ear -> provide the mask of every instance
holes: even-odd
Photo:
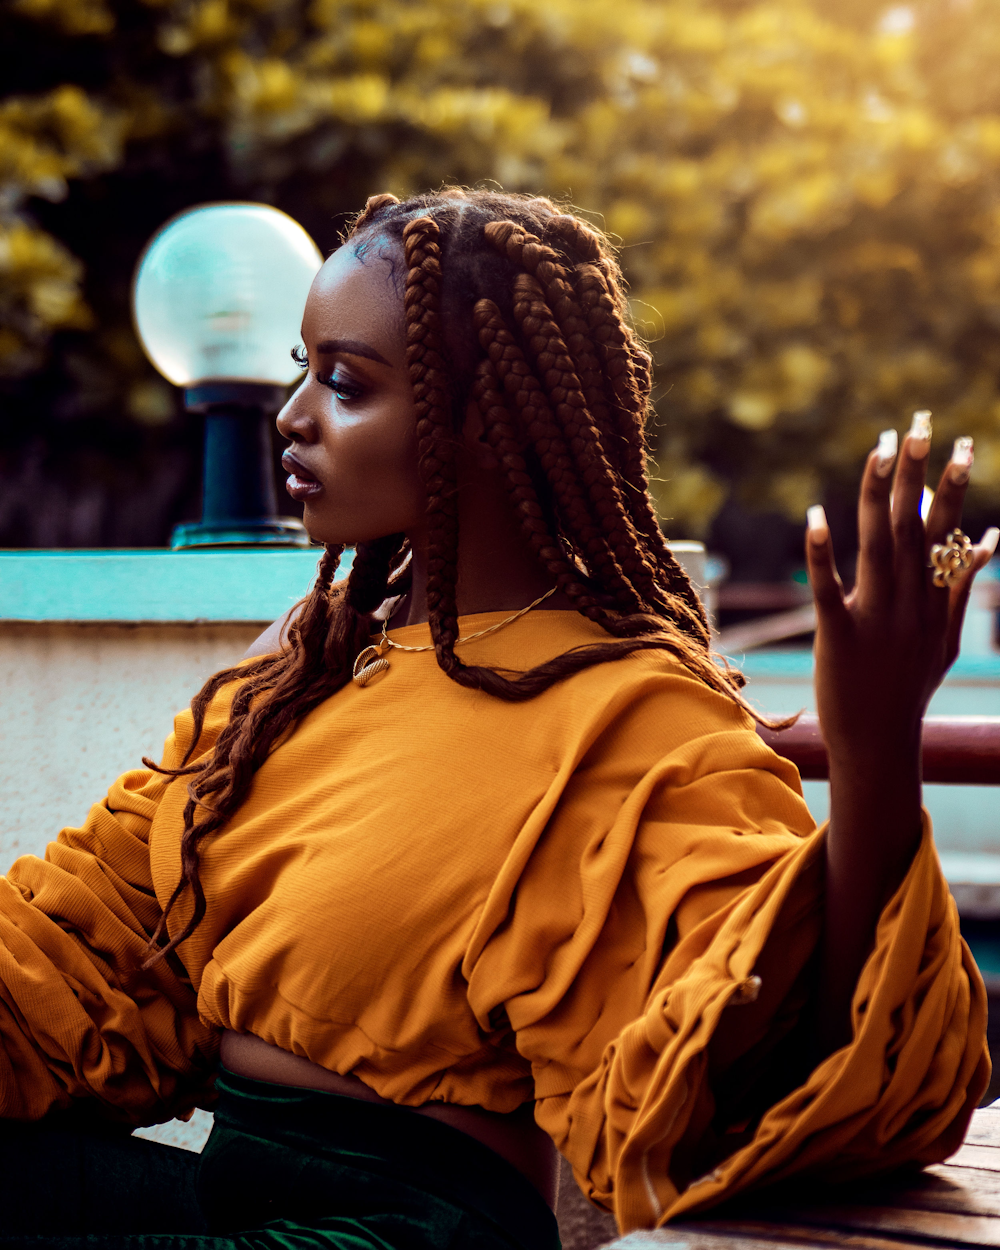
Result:
[[[462,432],[462,439],[466,449],[471,455],[477,468],[491,470],[499,469],[500,461],[486,439],[485,424],[478,405],[474,400],[470,400],[466,408]]]

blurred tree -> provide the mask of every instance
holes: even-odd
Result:
[[[15,543],[162,542],[179,512],[195,510],[198,436],[170,389],[149,370],[131,332],[127,299],[132,268],[145,240],[170,214],[199,200],[260,199],[288,210],[329,250],[345,217],[372,192],[494,179],[506,187],[561,195],[595,213],[621,238],[637,318],[652,340],[657,367],[656,494],[670,532],[703,535],[721,508],[780,512],[798,524],[809,501],[848,499],[862,458],[884,425],[903,426],[914,406],[935,409],[938,460],[955,434],[974,433],[978,451],[973,503],[982,520],[1000,513],[1000,111],[1000,6],[993,0],[920,0],[879,10],[853,0],[494,0],[10,0],[0,19],[0,385],[0,541]]]

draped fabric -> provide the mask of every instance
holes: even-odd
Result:
[[[909,1162],[936,1163],[958,1149],[971,1116],[990,1079],[989,1055],[985,1049],[986,1001],[980,976],[958,931],[957,913],[939,869],[928,820],[919,850],[905,881],[882,914],[874,950],[861,974],[852,1005],[853,1041],[808,1072],[803,1065],[816,945],[823,906],[822,835],[811,838],[690,935],[699,953],[683,966],[676,948],[653,987],[643,1014],[608,1045],[599,1064],[568,1094],[539,1104],[538,1117],[570,1160],[586,1193],[615,1212],[622,1229],[657,1226],[760,1184],[806,1175],[832,1182],[876,1174]]]
[[[148,841],[149,828],[165,789],[164,780],[146,771],[127,773],[112,786],[103,802],[93,807],[82,830],[67,829],[47,848],[45,860],[24,856],[0,882],[0,1117],[32,1120],[82,1098],[96,1097],[109,1116],[142,1125],[182,1115],[211,1099],[211,1080],[218,1048],[218,1031],[198,1018],[196,996],[186,971],[173,961],[142,971],[149,938],[160,916],[160,901],[154,889]]]
[[[904,1159],[939,1159],[955,1146],[987,1081],[984,987],[958,934],[957,917],[936,861],[929,826],[904,884],[886,908],[854,1001],[854,1042],[809,1073],[805,1047],[823,905],[823,833],[814,830],[794,767],[766,748],[739,707],[701,684],[667,654],[647,652],[581,672],[525,704],[507,704],[449,682],[430,653],[392,653],[390,671],[368,688],[347,687],[304,718],[263,764],[242,807],[200,855],[208,914],[173,962],[141,971],[147,939],[178,879],[185,786],[144,770],[124,775],[78,830],[64,830],[44,860],[22,858],[0,885],[0,1115],[28,1119],[83,1098],[132,1123],[152,1122],[208,1101],[218,1030],[247,1031],[337,1072],[357,1075],[385,1098],[407,1106],[437,1100],[507,1111],[535,1097],[537,1117],[569,1159],[583,1188],[629,1228],[652,1225],[794,1170],[853,1177]],[[503,632],[465,645],[466,661],[521,670],[604,634],[575,613],[537,611]],[[219,694],[194,755],[209,751],[226,718],[228,692]],[[176,764],[192,739],[191,715],[179,715],[163,761]],[[427,626],[408,626],[393,635],[411,647],[427,643]],[[503,620],[502,613],[462,618],[463,634]],[[192,906],[186,894],[169,922],[176,933]]]

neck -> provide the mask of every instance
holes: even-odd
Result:
[[[470,481],[459,492],[459,541],[456,594],[458,616],[493,611],[515,611],[526,606],[552,587],[553,578],[537,561],[511,512],[506,492],[496,490],[494,484]],[[427,622],[428,549],[426,531],[422,529],[408,533],[412,551],[412,589],[393,617],[397,626]],[[573,605],[561,590],[545,601],[545,608],[572,610]]]

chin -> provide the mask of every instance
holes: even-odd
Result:
[[[355,546],[354,541],[345,538],[337,537],[332,537],[321,531],[315,530],[306,523],[306,530],[312,544],[319,545],[330,548]]]
[[[311,541],[315,544],[334,547],[342,545],[353,545],[353,537],[348,535],[344,526],[336,524],[336,519],[323,515],[321,510],[311,508],[307,501],[303,510],[302,521]]]
[[[328,547],[356,547],[360,543],[373,541],[376,536],[358,535],[356,531],[352,532],[327,524],[311,523],[307,513],[303,518],[303,523],[312,543]]]
[[[323,515],[320,509],[310,507],[307,501],[303,514],[303,524],[312,542],[331,547],[342,545],[355,547],[360,543],[369,543],[393,534],[403,533],[412,534],[419,531],[425,519],[422,510],[416,517],[400,515],[383,520],[370,516],[363,518],[359,517]]]

